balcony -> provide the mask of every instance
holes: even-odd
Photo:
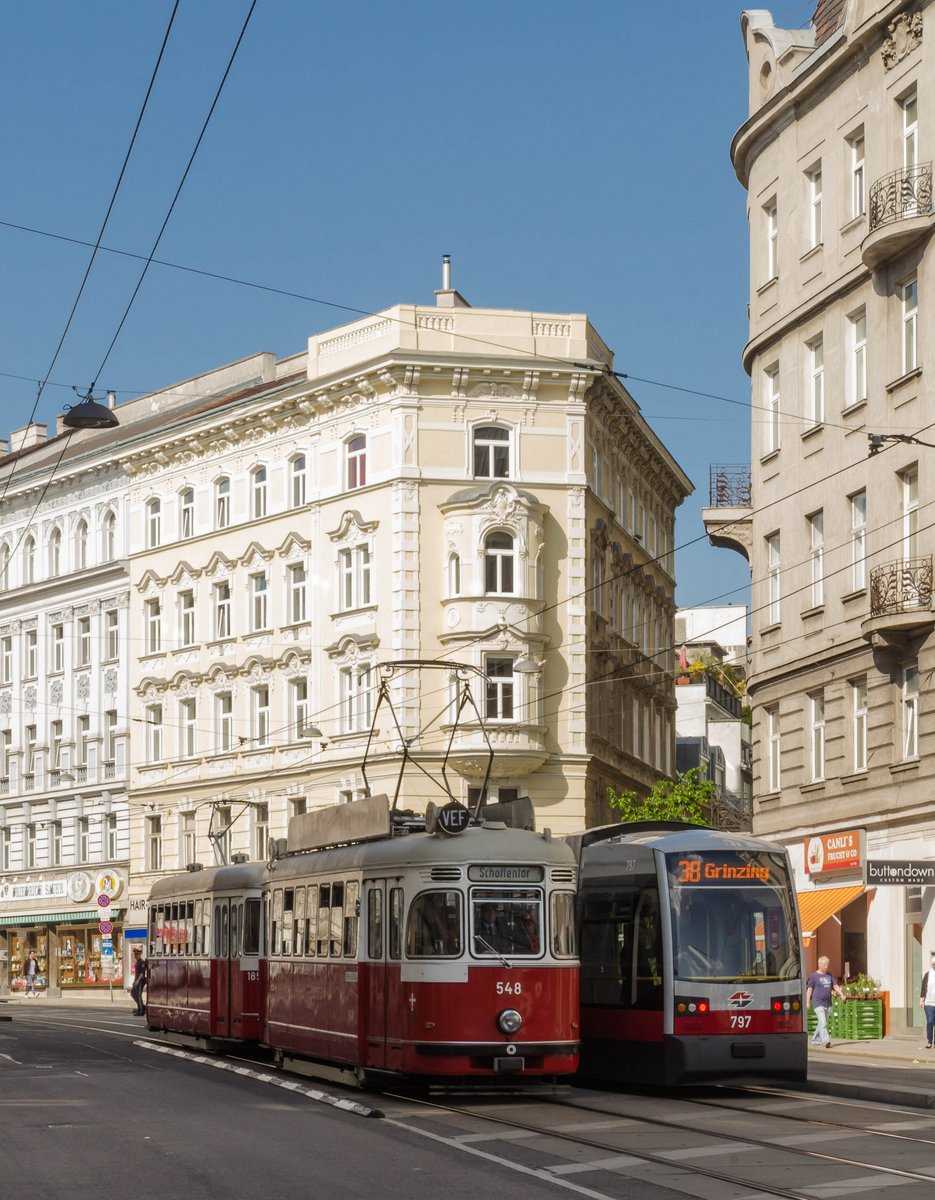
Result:
[[[877,268],[901,253],[930,232],[934,223],[932,195],[932,163],[926,163],[893,171],[874,183],[869,194],[869,228],[861,246],[862,261],[869,269]]]
[[[490,778],[494,780],[520,778],[537,770],[549,758],[545,740],[546,726],[517,721],[499,723],[490,722],[485,727],[494,754]],[[455,733],[449,756],[449,764],[454,771],[467,779],[476,780],[484,777],[488,767],[489,753],[483,732],[479,726],[465,722]],[[449,726],[445,728],[446,735],[451,730]]]
[[[751,522],[752,495],[750,466],[745,464],[712,464],[709,470],[709,506],[703,510],[703,521],[711,545],[735,550],[748,560],[752,543]]]
[[[895,645],[935,625],[935,614],[932,610],[932,556],[916,559],[901,559],[875,568],[870,575],[870,616],[861,623],[864,638],[876,645],[885,644]]]

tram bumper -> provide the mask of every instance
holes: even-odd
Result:
[[[744,1037],[729,1035],[669,1035],[664,1038],[664,1073],[666,1082],[673,1084],[734,1076],[767,1075],[804,1080],[807,1070],[807,1034],[798,1032]]]

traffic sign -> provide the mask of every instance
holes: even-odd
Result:
[[[107,920],[102,920],[99,924],[99,930],[101,934],[108,935],[112,934],[113,930],[113,923]]]
[[[102,908],[107,908],[111,902],[110,896],[106,894],[102,894],[98,896],[97,901],[98,906]]]

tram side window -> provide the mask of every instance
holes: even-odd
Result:
[[[452,957],[462,954],[462,941],[461,894],[456,891],[424,892],[415,898],[410,909],[407,929],[406,952],[409,957]]]
[[[195,956],[199,956],[202,953],[201,944],[203,900],[197,898],[194,902],[193,931],[193,942],[192,951]]]
[[[382,960],[383,954],[383,894],[381,889],[377,887],[371,887],[368,896],[367,945],[367,958],[376,961]]]
[[[220,932],[221,958],[228,958],[230,955],[230,946],[229,927],[230,905],[227,903],[222,903],[220,907]]]
[[[308,957],[315,957],[317,948],[318,912],[319,901],[317,885],[310,885],[307,890],[306,917],[305,944],[305,952]]]
[[[330,935],[330,953],[332,957],[339,957],[342,952],[344,916],[344,900],[345,888],[343,883],[333,882],[331,886]]]
[[[659,1010],[663,1003],[662,972],[662,937],[658,890],[654,877],[633,879],[632,884],[612,893],[587,892],[584,897],[581,942],[582,1000],[586,1003],[644,1010]]]
[[[287,956],[292,955],[294,910],[294,888],[285,888],[282,894],[281,934],[282,940],[281,953]]]
[[[202,935],[202,953],[209,956],[210,950],[211,918],[211,903],[209,898],[203,899],[203,917],[204,925]]]
[[[271,927],[271,955],[275,956],[280,954],[282,949],[283,890],[278,888],[273,891]]]
[[[232,958],[239,957],[239,940],[240,918],[242,915],[242,906],[236,901],[232,901],[230,905],[230,927],[229,956]]]
[[[243,955],[248,956],[254,956],[259,953],[260,943],[260,928],[261,902],[259,898],[248,898],[245,903],[243,914]]]
[[[575,924],[575,898],[572,892],[557,891],[551,894],[550,904],[551,949],[554,958],[573,958],[576,953]]]
[[[170,948],[170,952],[173,956],[178,954],[179,938],[179,907],[178,902],[173,902],[170,906],[169,932]]]
[[[328,942],[330,923],[330,895],[331,889],[330,885],[320,885],[319,892],[317,943],[317,957],[328,957]]]
[[[390,888],[389,900],[388,956],[392,960],[401,960],[402,956],[403,904],[403,889],[399,887]]]
[[[359,910],[359,881],[347,881],[346,888],[343,933],[343,952],[345,957],[357,957],[358,944]]]
[[[189,900],[186,904],[185,939],[185,952],[188,956],[194,953],[194,901]]]
[[[294,954],[299,957],[305,954],[305,933],[306,891],[305,887],[299,887],[295,889],[294,906],[294,931],[293,942]]]
[[[150,953],[162,955],[163,921],[163,912],[161,908],[152,907],[150,910]]]

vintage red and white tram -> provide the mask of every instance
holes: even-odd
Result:
[[[677,823],[637,824],[601,828],[568,838],[579,865],[578,927],[581,970],[582,1074],[594,1077],[670,1085],[744,1075],[805,1079],[807,1055],[802,957],[793,877],[785,847],[752,837]]]
[[[260,863],[191,870],[159,880],[153,885],[149,900],[149,940],[147,960],[147,1023],[149,1027],[193,1042],[256,1041],[260,1036],[261,998],[260,952],[261,948],[262,888],[267,869]]]

